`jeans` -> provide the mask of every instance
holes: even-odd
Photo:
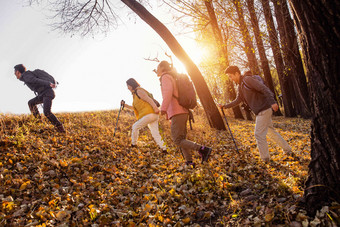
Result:
[[[201,147],[201,145],[186,139],[187,132],[187,128],[188,114],[177,114],[179,115],[174,115],[171,119],[171,136],[174,143],[178,146],[179,146],[186,161],[192,161],[192,150],[198,151]]]
[[[266,136],[268,132],[268,134],[269,138],[278,144],[285,152],[289,152],[292,150],[288,143],[284,140],[278,132],[276,132],[273,126],[272,121],[272,109],[270,108],[260,112],[256,117],[255,134],[255,136],[261,159],[265,160],[270,158]]]
[[[146,126],[148,126],[155,141],[160,148],[164,150],[166,149],[166,145],[165,147],[164,142],[161,137],[159,131],[158,123],[159,117],[157,114],[151,113],[146,115],[134,123],[132,127],[131,139],[132,139],[131,143],[134,145],[136,145],[138,138],[139,134],[139,130]]]
[[[54,98],[55,97],[54,92],[51,88],[49,92],[49,90],[42,95],[39,95],[34,98],[30,100],[29,99],[28,105],[32,114],[36,117],[38,118],[40,117],[39,110],[38,111],[37,105],[43,103],[43,112],[44,114],[47,118],[54,126],[58,126],[62,124],[61,123],[57,118],[51,111],[52,103],[52,101]]]

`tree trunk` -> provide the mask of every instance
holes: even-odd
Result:
[[[250,16],[253,29],[258,49],[261,62],[261,65],[265,79],[266,83],[269,88],[274,94],[275,100],[279,103],[277,100],[278,95],[277,95],[275,91],[271,74],[268,60],[266,55],[265,50],[261,36],[261,31],[260,33],[259,25],[254,6],[254,0],[246,0],[248,9]],[[282,114],[279,109],[276,113],[276,115],[282,115]]]
[[[294,108],[297,114],[305,118],[309,118],[311,115],[310,111],[309,98],[309,94],[307,89],[307,85],[306,78],[303,67],[296,36],[292,19],[291,19],[286,0],[272,0],[274,5],[275,13],[281,40],[281,44],[286,70],[285,70],[289,79],[290,86],[295,95],[293,96],[291,101],[294,103]]]
[[[274,25],[273,19],[271,11],[269,4],[269,0],[261,0],[261,1],[263,8],[268,31],[270,44],[273,52],[275,62],[280,84],[282,95],[282,100],[284,108],[284,112],[286,117],[295,117],[296,115],[293,108],[291,101],[291,96],[288,82],[288,78],[286,76],[284,70],[284,64],[278,40],[276,29]]]
[[[239,25],[241,33],[243,38],[244,46],[244,50],[246,54],[249,63],[249,67],[252,72],[256,74],[260,74],[260,72],[257,61],[255,53],[255,49],[249,32],[248,28],[244,19],[244,15],[243,11],[242,6],[239,0],[237,0],[233,1],[237,12]]]
[[[134,0],[120,0],[126,5],[157,32],[167,44],[172,51],[178,59],[182,61],[186,68],[188,73],[194,84],[199,98],[205,111],[209,123],[211,127],[218,129],[226,129],[221,115],[213,99],[206,83],[201,73],[198,68],[189,57],[169,30],[156,18],[144,8],[141,4]]]
[[[221,58],[218,58],[223,60],[219,62],[222,67],[222,70],[226,69],[227,66],[229,66],[229,61],[228,54],[227,45],[224,44],[224,42],[221,30],[218,25],[218,24],[214,8],[211,0],[208,0],[204,2],[209,15],[211,25],[212,25],[213,32],[219,49],[220,57]],[[228,92],[231,98],[234,99],[236,98],[236,92],[231,80],[227,80],[227,87],[228,89],[224,92]],[[240,119],[244,119],[244,118],[241,111],[239,106],[234,106],[236,107],[232,108],[235,118]]]
[[[339,90],[340,84],[339,76],[340,68],[340,3],[337,1],[326,1],[320,0],[310,1],[290,0],[291,5],[303,52],[310,91],[312,118],[311,147],[311,161],[309,165],[309,175],[306,182],[304,196],[306,208],[310,215],[314,215],[317,209],[331,201],[335,201],[340,202],[340,154],[339,150],[340,146],[340,94]]]

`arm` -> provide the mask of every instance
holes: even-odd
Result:
[[[258,80],[252,77],[249,76],[244,78],[246,85],[255,90],[258,92],[262,93],[266,98],[271,105],[275,104],[276,102],[274,98],[274,94],[273,93],[268,87]]]
[[[25,73],[24,78],[23,76],[23,80],[26,84],[27,83],[37,84],[42,86],[53,87],[53,86],[49,81],[43,80],[40,79],[36,77],[31,73]]]
[[[139,97],[143,100],[150,104],[154,110],[156,112],[154,113],[159,113],[159,109],[157,107],[155,103],[147,93],[144,89],[137,89],[136,92]]]
[[[224,105],[221,105],[221,107],[226,108],[231,108],[241,103],[242,101],[242,100],[240,92],[242,91],[240,91],[240,87],[239,85],[238,93],[236,99],[229,103]]]
[[[162,77],[162,83],[161,90],[163,99],[161,107],[161,111],[164,112],[162,111],[166,112],[170,104],[171,100],[173,96],[174,88],[172,87],[174,87],[172,83],[173,83],[170,77],[170,75],[168,76],[166,75]]]

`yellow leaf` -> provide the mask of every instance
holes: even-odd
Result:
[[[270,222],[274,217],[274,213],[270,213],[265,215],[265,220],[266,222]]]
[[[189,224],[190,220],[191,220],[190,217],[186,217],[188,218],[182,219],[183,224],[184,223],[185,224]]]

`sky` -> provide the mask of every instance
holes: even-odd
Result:
[[[60,31],[52,29],[50,25],[52,21],[47,18],[48,11],[38,6],[30,7],[22,0],[0,0],[0,114],[29,114],[27,102],[36,96],[22,81],[16,79],[13,67],[17,64],[24,64],[28,70],[43,69],[53,76],[59,84],[55,91],[56,97],[53,101],[52,112],[77,112],[119,109],[121,100],[125,100],[128,104],[132,104],[132,96],[126,86],[126,80],[133,77],[147,90],[152,93],[157,100],[162,101],[159,81],[155,73],[151,71],[157,67],[157,63],[144,59],[157,57],[161,60],[169,60],[164,53],[172,54],[175,66],[180,72],[185,72],[185,68],[175,57],[161,38],[147,24],[137,17],[120,15],[123,23],[116,29],[112,29],[106,35],[100,34],[93,37],[65,34]],[[154,7],[153,9],[149,9],[172,32],[194,62],[198,64],[203,54],[191,35],[176,35],[179,33],[168,14]],[[124,14],[130,11],[126,6]]]

